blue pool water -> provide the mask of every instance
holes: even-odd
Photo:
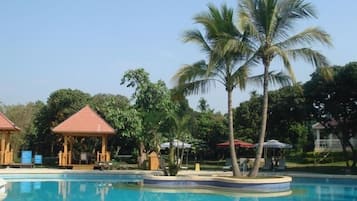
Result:
[[[6,201],[76,201],[112,201],[116,200],[125,201],[213,201],[306,201],[304,200],[313,201],[317,200],[322,201],[357,201],[357,180],[349,179],[344,179],[304,178],[298,177],[293,179],[292,188],[292,192],[290,195],[278,197],[259,197],[265,195],[259,195],[255,194],[251,195],[241,194],[212,193],[204,192],[205,193],[190,192],[184,189],[175,192],[175,188],[167,191],[156,189],[156,190],[145,188],[136,184],[141,182],[141,175],[119,175],[115,174],[106,176],[103,174],[73,174],[69,175],[63,174],[44,175],[39,179],[39,175],[11,175],[6,177],[6,175],[0,175],[3,178],[8,181]]]

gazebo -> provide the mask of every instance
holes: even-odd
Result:
[[[12,163],[13,163],[13,150],[11,149],[10,140],[10,135],[14,132],[19,131],[21,130],[2,113],[0,111],[0,132],[1,136],[0,151],[0,165],[8,165]]]
[[[115,134],[115,130],[106,122],[93,110],[87,105],[79,111],[71,116],[51,130],[55,133],[63,135],[63,150],[59,152],[58,156],[59,158],[59,166],[66,167],[74,167],[74,164],[72,162],[72,145],[73,141],[71,139],[75,137],[101,137],[102,141],[101,152],[97,152],[96,163],[105,162],[110,162],[110,153],[107,149],[107,140],[109,135]]]

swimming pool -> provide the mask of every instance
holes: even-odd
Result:
[[[305,200],[336,201],[350,201],[357,200],[357,180],[352,179],[324,178],[316,178],[294,177],[292,185],[292,193],[288,195],[276,197],[264,197],[264,194],[244,194],[192,189],[175,189],[163,190],[146,188],[136,184],[142,182],[142,175],[118,174],[18,174],[9,174],[0,176],[8,181],[6,201],[45,201],[49,200],[54,201],[83,201],[112,201],[116,200],[125,201],[132,201],[134,200],[147,201],[231,201],[235,200],[246,201],[301,201]]]

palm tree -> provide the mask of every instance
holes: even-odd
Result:
[[[261,129],[259,140],[259,144],[256,155],[254,166],[249,176],[257,176],[259,168],[259,160],[262,154],[264,140],[265,136],[267,119],[268,97],[268,74],[271,62],[276,57],[281,58],[284,66],[294,81],[294,75],[291,64],[290,58],[295,59],[301,58],[317,67],[328,67],[327,59],[319,52],[308,47],[315,42],[319,42],[324,45],[331,46],[331,40],[329,35],[321,29],[316,27],[308,28],[301,32],[296,34],[292,34],[293,28],[300,19],[306,19],[316,17],[314,7],[309,3],[304,2],[304,0],[241,0],[239,4],[239,14],[240,26],[248,32],[251,38],[251,41],[255,43],[255,56],[260,59],[264,67],[263,94],[263,103]]]
[[[228,101],[229,134],[230,152],[232,160],[233,176],[241,176],[238,164],[234,145],[232,104],[232,92],[237,86],[241,89],[245,88],[249,72],[248,63],[253,61],[247,59],[251,52],[248,41],[245,40],[245,35],[239,31],[233,22],[233,18],[234,14],[233,9],[227,8],[227,5],[222,5],[220,10],[212,5],[208,5],[209,11],[197,15],[194,19],[196,23],[203,25],[205,33],[204,34],[197,30],[193,30],[185,32],[184,37],[184,42],[195,42],[200,46],[203,52],[207,54],[208,58],[208,62],[202,61],[197,62],[191,65],[185,65],[175,74],[173,78],[178,83],[178,88],[183,89],[185,94],[196,94],[200,92],[204,93],[208,91],[212,85],[219,83],[223,85],[227,93]]]

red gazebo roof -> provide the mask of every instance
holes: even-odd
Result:
[[[0,111],[0,131],[19,131],[20,129],[12,122],[2,113]]]
[[[58,125],[54,128],[51,130],[55,133],[60,133],[70,135],[80,135],[95,136],[99,136],[105,134],[114,134],[115,130],[104,120],[93,110],[87,105],[79,111],[71,116],[67,119]]]

